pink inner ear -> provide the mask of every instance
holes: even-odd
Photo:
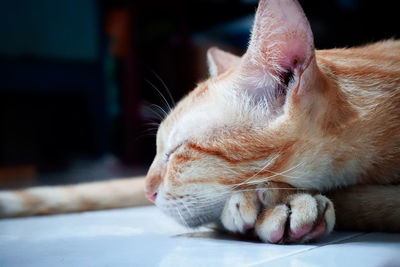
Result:
[[[289,40],[286,44],[286,46],[282,53],[283,55],[282,59],[279,60],[279,63],[284,69],[292,71],[298,66],[304,64],[307,59],[308,53],[307,54],[307,49],[308,47],[302,42],[292,42]]]
[[[251,65],[269,69],[270,74],[275,74],[287,70],[293,71],[299,65],[305,64],[308,58],[312,56],[314,51],[312,31],[302,9],[296,0],[261,0],[257,11],[251,39],[247,54]]]

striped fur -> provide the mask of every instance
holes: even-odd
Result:
[[[183,224],[193,227],[217,221],[228,231],[246,233],[252,228],[263,241],[278,243],[313,241],[332,230],[337,217],[337,227],[344,229],[399,231],[400,219],[399,187],[400,151],[400,41],[389,40],[361,47],[318,51],[314,49],[312,33],[301,7],[295,0],[265,0],[260,2],[248,50],[241,58],[214,48],[208,54],[211,78],[201,83],[177,104],[160,125],[157,136],[157,154],[146,177],[145,193],[157,206]],[[89,201],[81,196],[75,197],[82,186],[71,188],[67,187],[0,193],[0,211],[3,216],[30,215],[41,213],[75,211],[85,209],[134,205],[133,197],[120,198],[112,204],[93,199]],[[108,197],[119,196],[117,190]],[[87,186],[85,190],[97,187]],[[134,189],[133,185],[124,188]],[[107,190],[99,186],[99,190]]]
[[[67,186],[47,187],[35,187],[24,190],[10,191],[0,191],[0,218],[5,217],[16,217],[38,215],[43,215],[104,209],[122,208],[127,207],[147,205],[152,204],[143,196],[144,180],[143,176],[130,179],[124,179]]]

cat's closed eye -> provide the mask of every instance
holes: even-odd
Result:
[[[164,153],[164,158],[163,156],[164,162],[168,162],[170,157],[171,153],[167,152],[169,153]]]
[[[182,146],[182,143],[181,143],[177,145],[163,154],[163,156],[164,162],[168,162],[172,154],[175,153],[178,148]]]

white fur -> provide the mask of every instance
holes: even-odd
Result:
[[[292,211],[290,219],[290,229],[293,231],[306,225],[314,223],[318,217],[318,213],[317,202],[315,198],[310,195],[306,194],[298,194],[290,196],[290,202],[289,200],[290,207]]]
[[[258,213],[258,209],[257,200],[254,198],[249,201],[244,195],[243,193],[235,193],[226,201],[221,217],[221,222],[226,229],[232,232],[238,232],[243,233],[247,231],[246,227],[254,226]]]
[[[325,235],[328,234],[333,231],[333,229],[335,225],[336,219],[334,207],[332,201],[330,200],[326,197],[319,194],[314,196],[318,204],[318,213],[321,214],[323,213],[321,212],[325,212],[325,216],[324,217],[327,224],[327,228],[325,234]]]
[[[289,215],[289,208],[285,205],[278,205],[269,209],[273,209],[273,212],[274,216],[269,216],[259,223],[256,224],[255,230],[259,238],[265,242],[271,242],[273,233],[282,229],[284,229],[287,218]]]
[[[257,234],[263,241],[270,242],[274,242],[278,241],[273,239],[272,235],[278,231],[285,229],[288,219],[290,229],[286,229],[286,233],[294,233],[305,227],[309,227],[309,232],[300,238],[304,242],[308,241],[313,232],[313,228],[318,223],[322,216],[326,224],[326,228],[323,235],[329,234],[332,231],[335,224],[335,217],[333,205],[331,201],[325,197],[321,195],[312,196],[308,194],[295,194],[289,196],[287,200],[286,199],[288,205],[282,204],[268,208],[271,211],[268,216],[261,215],[262,220],[258,219],[255,229]],[[286,238],[290,238],[290,234]],[[295,240],[298,242],[301,240]]]

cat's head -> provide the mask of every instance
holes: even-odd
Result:
[[[191,226],[197,226],[215,220],[220,216],[225,200],[232,192],[240,190],[255,190],[267,181],[278,181],[290,183],[296,186],[306,184],[300,179],[313,169],[313,158],[306,141],[322,135],[323,131],[318,127],[324,119],[324,114],[327,104],[324,82],[316,63],[312,32],[309,24],[298,2],[294,0],[266,0],[260,2],[256,15],[250,42],[246,53],[241,58],[212,47],[208,52],[210,78],[200,84],[184,98],[178,104],[160,125],[157,136],[157,154],[147,175],[146,194],[159,207],[182,223]],[[306,171],[305,163],[310,170]]]

